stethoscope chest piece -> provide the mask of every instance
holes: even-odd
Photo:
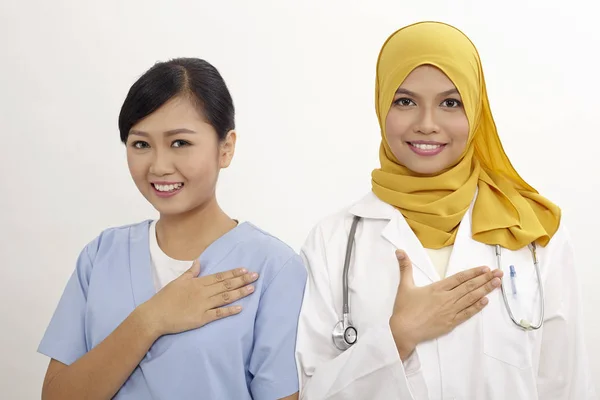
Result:
[[[358,335],[356,328],[349,322],[347,315],[344,315],[344,318],[335,325],[334,330],[332,335],[333,341],[335,345],[338,349],[343,351],[348,349],[356,343]]]

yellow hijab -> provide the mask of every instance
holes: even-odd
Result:
[[[536,240],[544,247],[558,229],[561,213],[558,207],[543,197],[520,177],[504,152],[490,109],[481,62],[476,48],[464,34],[454,27],[439,22],[421,22],[398,30],[387,39],[381,50],[377,64],[376,109],[381,129],[380,168],[372,171],[372,191],[383,201],[399,209],[425,248],[439,249],[454,243],[459,224],[478,191],[472,214],[472,236],[474,240],[491,245],[498,244],[510,250],[519,249]],[[435,66],[446,74],[460,93],[470,128],[468,144],[461,158],[456,165],[436,176],[419,177],[400,164],[389,147],[385,130],[385,121],[396,91],[413,69],[424,64]]]

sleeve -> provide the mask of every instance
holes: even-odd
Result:
[[[557,253],[548,255],[552,261],[554,268],[550,268],[545,287],[546,310],[541,338],[541,346],[537,388],[540,399],[548,400],[557,399],[573,399],[590,400],[598,398],[592,380],[588,365],[588,355],[585,346],[582,305],[579,286],[571,243],[567,240],[566,245],[557,249]]]
[[[85,332],[85,313],[89,280],[92,268],[92,261],[90,255],[91,244],[84,248],[77,260],[76,267],[69,279],[55,311],[38,348],[38,352],[63,363],[69,366],[88,351]]]
[[[300,398],[306,400],[381,399],[424,400],[428,399],[428,392],[423,376],[417,351],[404,363],[400,359],[389,325],[371,327],[367,330],[359,333],[359,340],[350,348],[342,353],[335,347],[332,340],[332,331],[338,320],[330,287],[325,254],[325,245],[319,230],[315,229],[305,243],[301,254],[308,270],[308,278],[299,323],[296,356],[298,365],[300,381]]]
[[[255,322],[255,330],[254,345],[249,365],[249,371],[252,377],[250,387],[253,398],[257,400],[270,400],[283,398],[299,391],[297,369],[294,356],[298,321],[306,280],[306,271],[299,256],[295,254],[282,268],[268,285],[262,294]]]

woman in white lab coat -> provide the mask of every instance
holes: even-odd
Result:
[[[342,399],[392,400],[397,399],[502,399],[596,399],[587,365],[580,298],[570,238],[561,221],[559,208],[539,194],[517,174],[505,155],[490,111],[483,72],[476,48],[464,34],[447,24],[427,22],[411,25],[392,34],[382,48],[377,65],[376,108],[382,135],[380,154],[381,167],[372,173],[372,191],[349,207],[321,221],[310,233],[301,252],[309,274],[299,325],[296,354],[301,382],[301,398],[309,400]],[[348,313],[344,316],[343,273],[349,237],[354,237],[348,267]],[[334,341],[332,333],[338,321],[343,321],[337,333],[347,332]],[[544,285],[542,303],[537,270]]]

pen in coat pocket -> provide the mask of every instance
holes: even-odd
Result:
[[[516,271],[514,265],[510,265],[509,270],[510,268],[510,279],[512,292],[513,296],[516,296],[517,294],[516,281]]]

